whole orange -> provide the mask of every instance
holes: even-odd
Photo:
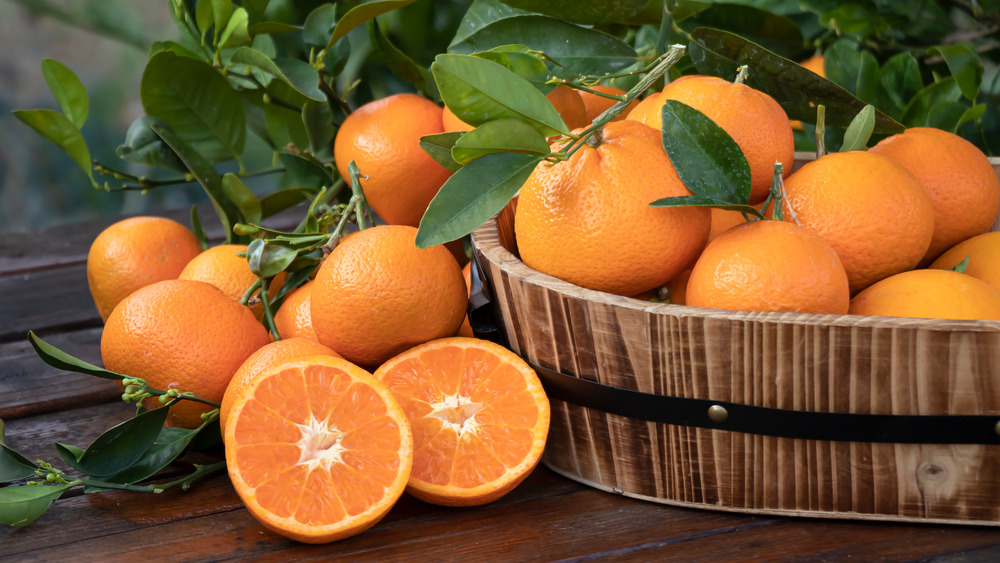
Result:
[[[323,355],[341,357],[335,351],[319,343],[302,338],[293,337],[272,342],[263,346],[250,355],[240,366],[231,379],[221,400],[220,415],[220,423],[224,429],[235,397],[239,394],[242,388],[252,383],[256,377],[269,367],[280,362],[308,356]]]
[[[202,281],[211,284],[235,301],[240,301],[245,293],[259,278],[251,271],[246,257],[239,254],[247,252],[247,245],[235,244],[223,244],[209,248],[191,260],[180,273],[179,279]],[[281,288],[285,275],[283,271],[273,278],[268,287],[271,294]],[[258,319],[263,315],[263,305],[258,301],[251,307]]]
[[[685,291],[686,305],[721,309],[843,314],[847,312],[850,297],[847,274],[835,251],[810,229],[788,222],[768,220],[760,220],[741,224],[726,231],[709,243],[693,267]]]
[[[456,334],[465,316],[467,292],[461,269],[451,253],[443,245],[420,249],[415,244],[416,228],[399,225],[382,225],[359,231],[343,239],[322,263],[315,278],[311,299],[312,323],[321,343],[335,350],[345,358],[364,367],[377,366],[394,355],[426,341]]]
[[[590,122],[587,115],[587,109],[579,91],[565,86],[559,85],[552,90],[545,96],[558,112],[567,126],[571,130],[586,127]]]
[[[831,153],[806,164],[786,179],[783,219],[797,222],[814,230],[837,252],[848,274],[852,293],[890,275],[914,268],[925,254],[933,233],[934,223],[933,204],[919,181],[903,167],[891,159],[871,152],[853,151],[844,153]]]
[[[968,257],[969,261],[964,272],[985,282],[1000,291],[1000,231],[995,231],[973,237],[958,244],[946,251],[928,267],[936,269],[952,269]]]
[[[651,208],[650,203],[664,197],[690,195],[661,147],[660,132],[640,123],[624,120],[609,123],[566,161],[539,164],[522,187],[518,198],[514,226],[518,249],[525,264],[539,271],[586,288],[630,296],[658,287],[688,267],[705,245],[710,227],[710,212],[704,207]]]
[[[101,356],[106,368],[119,373],[144,379],[153,387],[160,390],[178,389],[215,402],[221,401],[230,379],[245,360],[270,340],[267,332],[249,309],[240,305],[211,285],[203,282],[186,280],[164,280],[141,288],[124,299],[108,318],[101,337]],[[200,414],[211,409],[208,405],[187,400],[183,400],[172,408],[167,421],[169,425],[193,428],[201,424]],[[150,406],[159,406],[158,402],[150,399]]]
[[[928,264],[943,252],[961,241],[989,231],[1000,212],[1000,180],[984,153],[977,147],[958,135],[939,129],[924,127],[916,127],[886,138],[869,150],[893,159],[913,174],[922,184],[934,204],[934,234],[929,248],[921,261],[922,266]]]
[[[585,105],[588,123],[592,122],[601,114],[617,102],[616,100],[583,90],[578,90],[579,94]],[[595,91],[618,96],[626,94],[624,90],[612,86],[602,85],[596,85],[589,88]],[[614,118],[614,121],[625,119],[629,112],[638,105],[640,99],[636,98],[625,109]]]
[[[293,291],[285,299],[273,317],[274,322],[279,334],[282,339],[293,338],[304,338],[319,343],[318,337],[312,325],[310,309],[311,305],[311,297],[314,283],[309,281]]]
[[[660,92],[647,97],[630,112],[627,119],[639,121],[657,129],[662,129],[662,107],[667,100],[677,100],[699,110],[729,134],[742,150],[748,162],[751,174],[752,191],[749,203],[754,204],[763,201],[768,195],[772,181],[775,162],[782,162],[786,177],[793,166],[794,155],[794,136],[786,113],[770,95],[740,83],[729,82],[715,76],[689,76],[670,83]]]
[[[102,320],[106,321],[116,305],[133,291],[157,281],[177,278],[187,263],[202,251],[200,243],[190,230],[176,221],[161,217],[139,216],[121,220],[104,229],[94,240],[89,250],[86,270],[89,289]]]
[[[349,115],[339,129],[334,142],[334,159],[340,175],[349,182],[348,164],[354,161],[363,177],[360,182],[368,202],[376,213],[387,223],[418,226],[423,214],[432,198],[450,176],[450,172],[428,155],[419,145],[420,137],[443,132],[442,108],[430,101],[415,94],[405,93],[393,95],[364,104]]]
[[[901,317],[978,320],[1000,320],[1000,291],[972,276],[949,270],[923,269],[904,272],[886,278],[870,286],[856,295],[851,301],[850,314]]]

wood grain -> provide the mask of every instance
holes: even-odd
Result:
[[[495,314],[514,350],[536,365],[616,387],[649,393],[803,411],[911,415],[986,414],[1000,416],[1000,321],[960,321],[715,310],[646,302],[584,289],[527,268],[511,250],[513,214],[509,208],[472,235],[493,292]],[[557,472],[598,488],[663,503],[771,514],[1000,525],[1000,446],[847,443],[760,436],[639,421],[554,400],[551,434],[542,462]]]

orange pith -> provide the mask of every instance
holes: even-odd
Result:
[[[276,364],[238,393],[225,429],[226,459],[232,484],[252,515],[264,526],[287,537],[307,543],[329,542],[356,534],[377,523],[397,501],[404,490],[412,462],[412,436],[407,419],[390,391],[367,372],[338,357],[314,356]]]
[[[375,376],[393,391],[410,421],[414,435],[414,461],[407,491],[422,500],[443,505],[466,506],[482,504],[496,500],[511,490],[528,475],[540,459],[549,423],[549,404],[535,373],[523,360],[499,345],[477,339],[454,337],[426,343],[391,359],[375,371]]]

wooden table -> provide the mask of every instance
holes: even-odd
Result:
[[[23,528],[0,527],[0,561],[123,560],[321,559],[368,560],[580,561],[593,559],[705,561],[800,559],[813,561],[870,560],[1000,561],[1000,528],[782,518],[677,508],[604,493],[559,476],[541,466],[513,492],[491,505],[463,509],[432,506],[405,495],[382,522],[360,535],[328,545],[302,545],[265,530],[245,510],[224,474],[197,483],[189,490],[152,495],[119,491],[87,495],[71,490],[35,523]],[[120,401],[118,388],[106,380],[56,370],[40,361],[25,338],[28,329],[75,356],[100,364],[99,343],[102,325],[87,290],[84,259],[91,240],[111,219],[52,228],[38,233],[0,235],[0,418],[6,422],[7,444],[33,459],[42,458],[65,469],[52,443],[59,441],[84,446],[105,429],[130,416],[134,409]],[[186,223],[186,210],[168,214]],[[212,462],[221,458],[221,452],[209,452]]]

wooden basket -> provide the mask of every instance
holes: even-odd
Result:
[[[490,293],[488,309],[508,346],[538,368],[552,400],[551,430],[542,463],[562,475],[605,491],[685,507],[792,516],[1000,525],[1000,321],[962,321],[727,311],[659,304],[587,290],[528,268],[515,254],[512,205],[471,235],[477,265]],[[737,411],[745,419],[763,415],[819,417],[823,438],[789,437],[783,431],[755,433],[726,413]],[[897,429],[936,443],[825,438],[825,433],[872,421],[896,423]],[[614,413],[648,400],[676,418],[670,402],[678,399],[690,410],[707,406],[715,411],[669,423]],[[591,399],[566,401],[555,382],[608,387],[591,389]],[[784,425],[794,437],[799,430],[797,422]],[[1000,159],[990,159],[1000,177]]]

